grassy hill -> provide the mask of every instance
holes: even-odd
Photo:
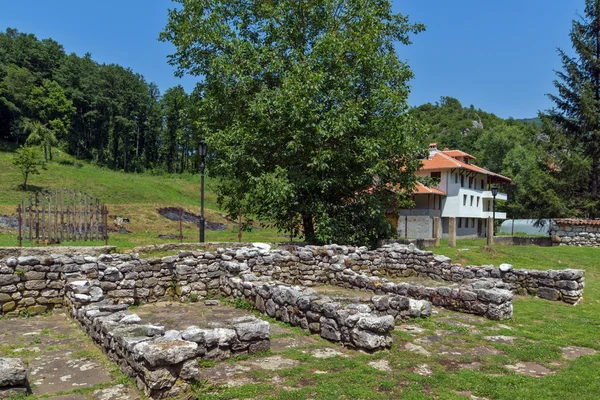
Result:
[[[15,216],[17,203],[39,190],[69,188],[88,193],[108,205],[110,222],[117,216],[130,219],[130,223],[124,227],[132,234],[111,234],[109,244],[116,245],[120,248],[129,248],[141,245],[168,242],[157,237],[165,234],[179,235],[179,224],[163,217],[156,211],[163,207],[182,207],[189,212],[199,215],[200,189],[200,175],[172,175],[128,174],[109,170],[78,161],[63,153],[55,151],[54,161],[48,163],[47,169],[40,174],[29,177],[28,192],[21,190],[22,178],[19,170],[11,163],[12,153],[0,151],[0,215]],[[227,220],[217,206],[216,197],[211,190],[212,180],[207,177],[205,195],[205,214],[208,221],[228,225],[225,231],[206,231],[206,241],[237,241],[237,231],[232,221]],[[269,229],[258,229],[252,232],[244,232],[242,241],[283,241],[284,237]],[[16,233],[0,229],[0,246],[16,246]],[[198,241],[198,230],[196,226],[184,223],[184,241],[191,242]],[[91,244],[83,242],[77,244]]]

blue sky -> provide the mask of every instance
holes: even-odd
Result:
[[[393,0],[394,11],[410,15],[410,19],[427,24],[427,31],[415,37],[413,46],[397,48],[400,58],[408,61],[415,74],[409,101],[412,106],[437,101],[441,95],[456,97],[466,106],[471,105],[502,117],[526,118],[536,116],[538,110],[543,110],[552,106],[544,95],[553,91],[554,70],[561,68],[555,48],[571,49],[568,37],[572,19],[583,13],[585,0],[505,0],[497,1],[475,0]],[[77,0],[0,0],[0,29],[11,27],[44,38],[50,37],[62,44],[68,53],[74,52],[80,55],[90,52],[95,60],[104,63],[118,63],[144,75],[148,81],[156,82],[163,92],[171,86],[181,84],[190,92],[197,80],[193,77],[175,78],[166,58],[174,49],[170,44],[158,42],[157,37],[167,21],[167,9],[172,6],[171,0],[105,0],[99,1]]]

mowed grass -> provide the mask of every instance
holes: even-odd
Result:
[[[70,156],[54,149],[54,159],[41,174],[31,176],[28,182],[28,191],[24,191],[21,187],[23,179],[19,169],[11,163],[12,153],[0,152],[0,215],[16,216],[17,204],[39,190],[50,190],[68,188],[87,193],[107,204],[109,211],[109,227],[118,228],[110,222],[117,216],[130,219],[130,223],[124,226],[131,234],[111,233],[109,243],[121,249],[126,249],[142,245],[163,243],[177,241],[173,239],[159,239],[158,235],[179,235],[179,223],[160,216],[156,210],[165,207],[181,207],[187,211],[198,215],[200,206],[200,174],[170,174],[160,175],[124,173],[94,166],[88,163],[73,160]],[[207,176],[205,184],[205,214],[208,221],[227,225],[227,229],[223,231],[206,231],[206,241],[218,241],[231,242],[238,241],[237,225],[233,221],[226,219],[224,213],[218,208],[216,195],[211,191],[215,181]],[[256,241],[277,242],[286,240],[285,236],[279,235],[274,229],[262,229],[258,226],[251,232],[243,232],[242,241]],[[184,242],[198,242],[198,228],[192,224],[183,223]],[[4,232],[0,231],[0,246],[13,246],[17,245],[16,232]],[[65,242],[64,245],[99,245],[103,242]],[[61,165],[60,160],[74,161],[74,165]],[[34,245],[24,241],[25,246]]]
[[[397,330],[393,332],[394,344],[390,351],[369,354],[346,350],[324,341],[275,352],[279,356],[299,361],[299,366],[272,372],[255,369],[246,375],[254,382],[232,387],[220,386],[205,382],[195,388],[197,399],[307,399],[423,399],[558,400],[595,400],[600,398],[600,286],[598,280],[600,269],[600,249],[557,247],[520,247],[504,246],[486,247],[483,240],[459,241],[456,249],[441,247],[433,251],[471,265],[511,263],[515,268],[550,269],[578,268],[586,270],[586,284],[583,301],[576,306],[525,296],[517,296],[514,301],[514,316],[511,320],[493,321],[439,309],[436,314],[426,319],[411,320],[409,324],[420,326],[425,332],[416,334]],[[522,375],[508,368],[521,363],[532,363],[549,369],[551,373],[542,377]],[[569,360],[562,356],[562,347],[577,346],[598,350],[597,354]],[[345,355],[324,359],[311,356],[310,346],[317,348],[332,347]],[[409,351],[403,346],[408,342],[425,347],[432,354],[428,356]],[[514,337],[514,344],[495,343],[486,338],[498,335]],[[376,361],[385,361],[391,370],[381,371],[368,364]],[[276,334],[271,340],[294,336],[301,342],[303,333]],[[419,373],[425,364],[431,373],[428,377]],[[437,335],[439,341],[422,342],[431,335]],[[493,349],[493,353],[478,353],[483,349]],[[478,363],[477,367],[462,368],[471,363]]]

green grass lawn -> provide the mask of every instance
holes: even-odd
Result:
[[[11,163],[12,153],[0,152],[0,169],[2,173],[0,181],[0,215],[16,216],[17,203],[39,190],[51,190],[63,188],[75,189],[90,194],[107,204],[109,211],[109,222],[117,216],[127,218],[132,222],[125,226],[130,234],[110,234],[109,245],[117,245],[119,249],[126,249],[142,245],[173,242],[173,239],[159,239],[157,235],[179,235],[179,224],[159,215],[156,209],[164,207],[182,207],[187,211],[198,215],[200,199],[200,174],[186,174],[160,175],[124,173],[94,166],[84,162],[76,162],[72,165],[61,164],[60,160],[74,161],[71,157],[55,149],[54,159],[40,175],[31,176],[28,183],[28,191],[21,190],[22,178],[19,170]],[[206,231],[206,241],[238,241],[238,232],[234,221],[226,219],[224,213],[218,208],[216,195],[212,191],[214,180],[207,176],[205,187],[205,214],[208,221],[227,225],[227,229],[223,231]],[[242,241],[280,242],[290,240],[273,229],[258,227],[251,232],[243,232]],[[17,232],[4,232],[0,231],[0,246],[17,246]],[[183,224],[185,241],[190,242],[198,241],[198,229],[193,224]],[[104,242],[65,242],[64,245],[96,245]],[[25,247],[35,244],[24,242]]]
[[[486,247],[483,239],[459,241],[455,250],[444,246],[433,251],[438,254],[443,254],[470,265],[510,263],[516,268],[546,269],[580,268],[586,270],[586,284],[583,301],[576,306],[525,296],[517,296],[514,301],[514,316],[511,320],[493,321],[439,309],[431,317],[408,322],[424,329],[424,333],[412,334],[399,330],[393,331],[394,345],[390,351],[371,354],[347,351],[344,356],[322,359],[312,357],[307,350],[291,348],[278,353],[301,362],[299,366],[271,373],[257,371],[252,376],[257,382],[236,387],[216,387],[209,385],[197,389],[197,399],[257,398],[264,399],[428,399],[552,400],[597,400],[600,395],[600,249],[567,247],[527,247],[505,246]],[[551,374],[542,377],[521,375],[507,368],[520,363],[533,363],[549,369]],[[597,354],[570,360],[563,358],[561,347],[578,346],[598,350]],[[408,351],[403,346],[409,342],[427,347],[433,354],[426,356]],[[491,335],[514,336],[514,344],[494,343],[485,338]],[[387,362],[390,370],[386,372],[373,368],[368,364],[378,360]],[[439,340],[428,347],[418,340],[437,334]],[[472,356],[475,351],[486,348],[495,350],[495,354]],[[425,364],[431,371],[430,376],[422,376],[415,372]],[[471,355],[453,356],[446,351],[459,350]],[[477,368],[460,368],[460,364],[479,363]],[[449,321],[459,322],[464,325],[451,325]],[[444,346],[450,349],[440,353]],[[314,344],[321,348],[325,344]]]

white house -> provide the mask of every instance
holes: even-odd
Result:
[[[457,237],[468,237],[485,236],[487,222],[487,218],[493,216],[493,202],[492,187],[499,188],[495,200],[507,200],[507,196],[502,189],[512,181],[508,178],[492,172],[471,163],[476,158],[459,150],[439,150],[434,142],[430,147],[429,156],[422,161],[422,165],[417,174],[439,179],[439,184],[435,187],[427,187],[419,183],[413,197],[416,206],[411,209],[403,209],[398,211],[397,229],[400,237],[417,238],[430,238],[433,234],[433,217],[442,217],[442,236],[448,235],[449,217],[456,217]],[[506,219],[506,213],[496,212],[495,219]]]

